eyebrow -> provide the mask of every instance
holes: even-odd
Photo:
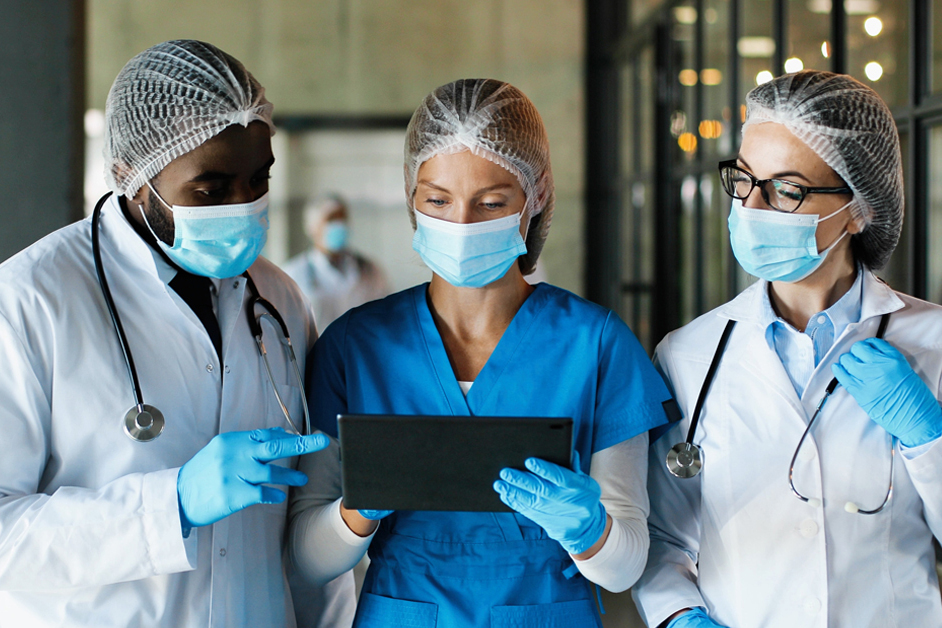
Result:
[[[194,183],[210,181],[229,180],[235,179],[237,176],[236,174],[217,171],[205,171],[190,179],[187,183]],[[275,161],[275,157],[273,155],[264,165],[257,170],[255,174],[262,172],[271,168]]]
[[[783,171],[772,176],[770,179],[778,179],[784,177],[797,177],[802,179],[812,186],[814,185],[813,181],[803,174],[796,171]],[[737,160],[745,167],[751,170],[751,168],[745,160],[741,156],[737,155]]]
[[[481,194],[501,189],[514,187],[509,183],[500,183],[488,187],[477,190],[474,194]],[[443,192],[450,193],[448,189],[437,185],[426,180],[419,180],[416,185],[424,185]]]

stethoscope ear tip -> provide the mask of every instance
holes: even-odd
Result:
[[[846,512],[853,514],[859,513],[859,506],[852,502],[849,501],[845,503],[844,508]]]
[[[818,508],[822,506],[822,502],[820,499],[816,498],[808,498],[807,503],[811,506],[815,508]]]

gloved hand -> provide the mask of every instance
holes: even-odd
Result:
[[[942,435],[942,410],[932,392],[914,371],[901,353],[884,340],[876,338],[870,338],[855,343],[831,368],[835,376],[873,420],[907,447],[915,447],[931,441]]]
[[[500,480],[494,482],[494,489],[498,492],[503,503],[541,526],[551,538],[559,542],[566,551],[575,555],[586,551],[600,539],[604,532],[607,522],[606,511],[600,500],[601,491],[597,482],[585,473],[570,470],[537,458],[528,458],[524,463],[530,473],[507,468],[500,471]],[[574,467],[579,470],[578,455],[576,453]]]
[[[250,431],[234,432],[217,435],[179,470],[177,486],[181,520],[186,535],[190,528],[212,524],[233,513],[252,505],[263,503],[271,504],[283,502],[287,496],[282,490],[262,485],[269,484],[301,486],[307,483],[307,476],[300,471],[266,463],[283,458],[316,452],[328,446],[329,438],[323,434],[296,436],[288,433],[280,427]]]
[[[676,617],[668,624],[666,628],[727,628],[710,619],[702,607],[697,607]]]
[[[389,510],[358,510],[358,513],[363,517],[369,520],[373,520],[375,521],[380,520],[391,514],[395,511]]]

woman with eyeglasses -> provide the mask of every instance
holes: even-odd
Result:
[[[685,417],[651,444],[649,475],[651,547],[646,571],[632,592],[648,626],[688,627],[901,626],[942,626],[942,608],[932,538],[942,532],[942,412],[938,403],[942,373],[942,308],[897,292],[876,277],[898,242],[903,216],[903,184],[898,135],[891,113],[874,91],[848,76],[815,71],[785,75],[750,91],[738,158],[719,164],[722,187],[733,199],[729,219],[731,247],[742,268],[760,279],[733,300],[667,336],[657,348],[656,361]]]

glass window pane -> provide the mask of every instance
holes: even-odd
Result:
[[[882,2],[864,3],[845,0],[845,7],[847,11],[847,42],[848,54],[847,73],[873,87],[890,107],[907,104],[909,91],[909,2]]]
[[[723,191],[719,183],[719,176],[717,172],[709,172],[701,178],[700,189],[703,217],[703,245],[704,253],[702,277],[704,281],[703,302],[703,311],[708,311],[722,304],[727,300],[728,245],[728,229],[727,224],[729,197]]]
[[[688,1],[675,6],[672,11],[671,37],[672,47],[672,62],[669,66],[671,74],[674,109],[671,115],[670,133],[681,149],[673,153],[681,163],[689,162],[696,156],[698,144],[698,121],[696,117],[696,95],[700,78],[694,52],[698,14],[693,2]]]
[[[696,213],[695,209],[698,184],[698,178],[686,176],[679,186],[680,190],[681,211],[679,216],[680,222],[681,252],[680,287],[681,298],[680,311],[681,324],[685,324],[693,319],[697,315],[695,299],[696,283],[698,276],[698,261],[696,257],[696,247],[695,240],[699,235],[696,230]]]
[[[829,40],[830,34],[830,3],[812,2],[805,0],[789,0],[787,7],[788,26],[787,24],[788,45],[786,51],[786,71],[798,71],[802,69],[812,69],[829,71],[831,68]]]
[[[663,5],[665,0],[631,0],[631,17],[633,25],[637,25],[644,21],[658,8]]]
[[[640,153],[641,168],[642,172],[652,172],[654,165],[654,117],[655,99],[654,84],[656,72],[653,47],[649,47],[644,49],[639,57],[636,68],[637,76],[637,109],[640,120],[638,124],[639,134],[637,138],[637,147]]]
[[[704,66],[700,71],[700,81],[703,92],[704,109],[701,120],[698,125],[698,135],[702,148],[706,155],[708,169],[712,167],[712,162],[732,152],[732,141],[734,126],[731,122],[733,115],[729,101],[729,78],[728,74],[729,62],[729,0],[704,0]]]
[[[635,82],[636,74],[634,70],[634,63],[625,65],[621,72],[620,99],[620,109],[621,117],[620,124],[621,162],[620,166],[623,173],[630,174],[635,172],[637,168],[637,157],[639,149],[635,132],[636,126],[636,100],[639,91]]]
[[[910,262],[911,245],[908,226],[913,219],[912,212],[914,208],[907,203],[904,218],[904,223],[899,242],[886,267],[878,273],[893,289],[912,295],[913,289]],[[911,177],[908,159],[909,135],[901,132],[900,139],[904,175],[906,182],[906,199],[912,199],[909,183]],[[941,164],[935,163],[936,170],[930,175],[930,179],[942,176],[938,169]]]
[[[937,303],[942,303],[942,126],[937,126],[930,129],[929,146],[929,169],[928,248],[928,279],[927,294],[928,300]]]
[[[942,0],[932,0],[932,11],[931,15],[932,25],[931,41],[932,55],[931,72],[930,76],[931,82],[931,92],[937,92],[942,91]]]
[[[749,1],[740,9],[740,37],[737,43],[737,50],[740,57],[740,97],[741,113],[735,117],[742,123],[741,114],[744,109],[745,95],[761,81],[770,80],[773,74],[778,74],[773,67],[776,44],[772,35],[772,0]]]

